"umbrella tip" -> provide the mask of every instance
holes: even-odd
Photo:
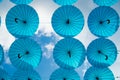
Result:
[[[99,80],[99,77],[96,77],[96,80]]]
[[[1,78],[1,80],[6,80],[3,78]]]
[[[99,49],[98,52],[98,53],[102,53]]]
[[[70,20],[68,19],[67,18],[66,24],[70,24]]]
[[[99,21],[100,24],[103,24],[103,21]]]
[[[71,58],[71,52],[69,51],[67,52],[70,58]]]
[[[31,80],[29,77],[28,80]]]
[[[68,80],[65,78],[63,78],[63,80]]]
[[[25,54],[29,54],[29,50],[28,52],[27,50]]]
[[[24,20],[23,23],[26,24],[28,22]]]

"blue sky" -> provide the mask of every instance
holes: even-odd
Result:
[[[60,6],[56,4],[51,0],[34,0],[30,5],[36,10],[39,15],[40,21],[39,27],[35,34],[32,38],[38,42],[41,46],[43,53],[42,59],[40,65],[36,68],[35,69],[40,75],[42,79],[43,80],[49,80],[49,77],[52,72],[59,67],[56,65],[52,56],[52,53],[54,46],[56,43],[58,41],[63,38],[56,34],[52,28],[51,23],[51,18],[54,11]],[[15,69],[14,66],[12,66],[10,61],[9,60],[8,54],[7,52],[10,46],[15,39],[7,30],[5,24],[5,17],[9,9],[16,5],[12,3],[7,0],[2,0],[4,1],[0,3],[0,15],[2,19],[2,23],[0,29],[0,34],[5,34],[0,36],[0,45],[1,43],[5,51],[5,59],[2,65],[0,66],[3,68],[10,74],[12,75]],[[90,0],[78,0],[74,5],[79,8],[82,12],[84,16],[85,20],[85,24],[83,29],[81,33],[74,38],[76,38],[80,40],[85,46],[86,49],[88,45],[92,40],[98,38],[96,37],[90,33],[89,29],[88,31],[87,20],[88,16],[92,9],[93,9],[98,6],[92,2],[94,1]],[[110,68],[113,72],[115,76],[120,76],[120,71],[119,73],[120,65],[120,54],[118,54],[118,57],[116,61]],[[118,49],[119,51],[120,49],[120,45],[119,40],[120,42],[119,33],[120,35],[120,31],[118,28],[118,30],[113,36],[108,39],[110,39],[115,43]],[[84,64],[76,70],[79,74],[82,80],[83,75],[87,68],[89,68],[90,64],[85,60]],[[120,0],[118,3],[111,7],[113,7],[120,15]],[[120,80],[120,79],[116,79],[116,80]],[[5,5],[7,6],[4,6]]]

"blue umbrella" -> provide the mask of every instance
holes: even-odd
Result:
[[[78,67],[84,62],[85,56],[85,49],[83,45],[79,40],[72,38],[67,38],[60,40],[55,46],[53,52],[53,56],[55,61],[60,67],[68,69],[73,69]]]
[[[73,6],[67,5],[68,6],[63,6],[57,9],[54,13],[52,17],[52,23],[51,21],[52,25],[52,26],[56,33],[60,35],[60,36],[67,37],[71,37],[75,36],[80,33],[83,28],[84,22],[84,18],[80,10],[77,8]]]
[[[19,5],[18,5],[10,9],[7,14],[6,19],[6,26],[9,32],[14,36],[19,38],[22,37],[32,36],[34,34],[38,27],[39,21],[38,15],[35,10],[31,7],[27,5],[23,4]]]
[[[119,19],[119,27],[120,25],[120,17]]]
[[[0,28],[1,26],[1,15],[0,17]]]
[[[18,39],[14,41],[10,47],[9,52],[9,56],[12,63],[15,67],[25,70],[31,69],[33,66],[33,68],[38,66],[40,62],[42,53],[41,50],[40,45],[38,43],[31,39],[27,38],[21,38],[23,39]]]
[[[0,80],[10,80],[10,77],[6,71],[0,68]]]
[[[79,0],[53,0],[54,2],[60,5],[71,5]]]
[[[3,61],[4,57],[4,52],[2,46],[0,44],[0,65]]]
[[[69,70],[60,68],[56,70],[51,74],[51,75],[49,80],[80,80],[80,77],[76,71],[72,70]]]
[[[114,43],[111,41],[107,39],[102,38],[98,38],[100,39],[97,39],[91,42],[88,47],[87,50],[87,58],[89,62],[93,65],[97,67],[107,67],[113,64],[115,61],[117,57],[117,49]]]
[[[24,70],[17,70],[13,75],[11,80],[41,80],[40,76],[36,71],[32,70],[26,71],[27,70],[22,71]]]
[[[88,20],[88,25],[89,29],[91,32],[92,33],[97,36],[100,37],[106,37],[111,36],[118,30],[119,24],[119,17],[117,13],[113,8],[105,6],[100,6],[102,7],[98,7],[93,10],[89,15]]]
[[[18,4],[28,4],[32,2],[34,0],[9,0],[13,3]]]
[[[118,2],[120,0],[93,0],[94,2],[95,3],[100,6],[111,6]]]
[[[109,68],[102,68],[90,67],[86,72],[84,78],[84,80],[115,80],[114,76],[112,72]]]

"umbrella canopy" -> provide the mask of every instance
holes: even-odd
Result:
[[[84,61],[85,57],[85,49],[83,45],[79,40],[72,38],[66,38],[61,40],[55,45],[53,53],[53,56],[55,61],[60,67],[68,69],[71,69],[79,67]]]
[[[51,74],[51,75],[49,80],[80,80],[80,77],[76,71],[72,70],[69,70],[60,68],[56,70]]]
[[[32,2],[34,0],[9,0],[13,3],[18,4],[28,4]]]
[[[41,80],[40,76],[36,71],[32,70],[26,71],[27,70],[22,71],[24,70],[17,70],[13,75],[11,80]]]
[[[3,61],[4,57],[4,52],[2,46],[0,44],[0,65]]]
[[[57,9],[53,14],[52,19],[52,23],[51,21],[52,25],[52,26],[56,33],[60,35],[60,36],[67,37],[71,37],[75,36],[80,33],[83,28],[84,24],[84,18],[80,10],[77,8],[73,6],[69,5],[65,6],[63,6]]]
[[[10,78],[7,72],[4,70],[0,68],[0,80],[10,80]]]
[[[114,76],[111,70],[107,68],[102,68],[90,67],[86,72],[84,78],[84,80],[115,80]]]
[[[120,0],[93,0],[93,2],[100,6],[111,6],[118,2]]]
[[[32,68],[33,67],[37,67],[39,64],[41,59],[41,55],[42,55],[41,49],[39,44],[33,40],[28,38],[21,38],[23,39],[18,39],[14,41],[10,47],[9,52],[9,56],[12,63],[15,67],[19,68],[25,70],[23,69],[27,70]]]
[[[6,19],[6,26],[9,32],[14,36],[18,38],[23,37],[32,36],[34,34],[38,27],[39,21],[38,15],[35,10],[31,7],[27,5],[23,4],[19,5],[18,5],[10,9],[7,14]]]
[[[54,2],[60,5],[71,5],[79,0],[53,0]]]
[[[89,62],[93,65],[97,67],[107,67],[113,64],[115,61],[117,57],[117,49],[114,43],[111,41],[107,39],[102,38],[98,38],[100,39],[97,39],[91,42],[88,47],[87,50],[87,58]]]
[[[113,8],[105,6],[102,6],[98,7],[93,10],[92,11],[89,15],[88,20],[88,25],[89,29],[91,32],[92,33],[97,36],[100,37],[106,37],[111,36],[118,30],[119,24],[119,16],[115,10]]]

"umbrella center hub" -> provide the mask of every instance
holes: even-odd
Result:
[[[65,78],[63,78],[63,80],[68,80]]]
[[[100,24],[103,24],[103,21],[99,21]]]
[[[99,80],[99,77],[96,77],[96,80]]]
[[[71,58],[71,51],[69,51],[67,52],[70,58]]]
[[[31,80],[29,77],[28,80]]]
[[[29,51],[26,51],[25,54],[28,55],[29,53]]]
[[[68,18],[66,21],[66,24],[70,24],[70,20]]]
[[[100,55],[102,53],[99,49],[98,52]]]
[[[24,20],[23,19],[23,23],[26,24],[28,22]]]
[[[3,78],[1,78],[1,80],[6,80]]]

